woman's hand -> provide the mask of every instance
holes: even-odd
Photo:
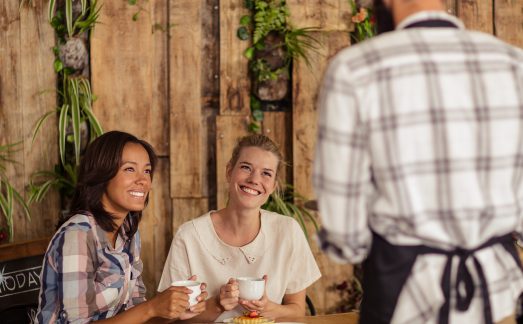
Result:
[[[234,309],[238,305],[239,297],[239,289],[238,282],[234,278],[230,278],[227,284],[224,285],[220,288],[219,303],[224,310],[226,311]]]
[[[150,300],[153,305],[153,310],[154,314],[150,317],[160,317],[168,319],[178,319],[186,310],[189,306],[189,294],[192,292],[186,287],[169,287],[169,288],[160,293]]]
[[[180,316],[180,319],[183,320],[189,319],[196,316],[201,313],[205,311],[206,307],[206,300],[208,296],[208,292],[206,290],[206,284],[202,283],[200,287],[201,291],[201,293],[197,298],[198,303],[197,304],[192,306],[185,312]],[[189,280],[196,280],[196,276],[193,275]]]
[[[265,286],[264,293],[261,299],[259,300],[254,300],[250,301],[248,300],[240,299],[239,302],[243,307],[249,311],[255,311],[262,315],[263,311],[265,313],[272,303],[268,298],[267,295],[267,275],[264,275],[263,278],[265,282]]]

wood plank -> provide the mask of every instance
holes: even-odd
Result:
[[[457,16],[463,21],[465,25],[468,29],[480,31],[488,33],[493,34],[494,27],[493,20],[493,0],[470,0],[466,1],[456,1]]]
[[[501,39],[518,47],[523,48],[523,1],[505,0],[497,0],[494,2],[495,10],[494,8],[495,35]]]
[[[56,107],[56,97],[55,90],[56,78],[53,68],[54,56],[51,49],[55,42],[54,33],[46,18],[46,4],[36,3],[32,6],[23,6],[20,10],[18,4],[8,0],[0,5],[1,44],[0,53],[2,60],[0,67],[0,134],[0,144],[23,142],[12,158],[20,163],[8,166],[7,175],[12,185],[24,196],[24,189],[28,184],[31,173],[41,170],[51,170],[58,159],[57,147],[56,116],[51,116],[42,129],[35,143],[31,145],[31,132],[37,120],[40,116]],[[13,216],[14,232],[14,242],[23,241],[51,235],[58,215],[59,205],[57,192],[50,192],[42,203],[33,205],[31,209],[33,216],[30,222],[18,206]],[[3,214],[1,215],[0,226],[6,225]]]
[[[332,288],[344,281],[351,281],[353,274],[353,266],[349,264],[344,265],[336,263],[323,253],[317,244],[316,240],[311,240],[310,244],[312,252],[319,267],[322,277],[310,286],[307,289],[307,293],[313,302],[318,313],[319,314],[329,314],[335,312],[337,304],[341,301],[341,297],[337,290]],[[307,221],[307,227],[310,238],[316,234],[313,224],[309,221]],[[315,212],[316,218],[320,224],[321,221]]]
[[[228,195],[228,186],[226,178],[226,167],[232,153],[233,149],[236,144],[238,139],[243,136],[248,135],[247,125],[249,121],[249,116],[217,116],[216,121],[216,177],[217,189],[217,210],[225,207]]]
[[[285,164],[280,171],[279,177],[279,181],[285,183],[291,183],[292,179],[291,177],[292,155],[291,138],[292,140],[291,131],[292,131],[291,124],[292,119],[289,112],[264,112],[264,119],[262,123],[262,133],[272,139],[280,148],[280,150],[283,155],[283,159]]]
[[[209,211],[208,200],[207,198],[176,198],[172,200],[173,211],[172,214],[172,234],[171,238],[175,235],[178,229],[182,224],[195,218],[200,216]],[[170,247],[170,243],[171,245],[171,240],[168,241]]]
[[[41,255],[44,255],[46,251],[51,238],[52,237],[46,237],[46,238],[28,241],[24,241],[15,243],[7,244],[0,245],[0,261],[5,261],[18,259]]]
[[[102,0],[98,2],[101,6],[99,21],[91,35],[91,78],[93,92],[98,98],[93,107],[94,112],[100,120],[104,130],[122,130],[149,141],[155,148],[163,145],[152,140],[158,140],[157,135],[153,137],[151,129],[159,124],[153,124],[152,120],[162,120],[163,114],[152,115],[159,112],[151,109],[151,104],[153,100],[153,67],[155,63],[151,50],[154,46],[153,39],[151,13],[153,9],[150,2],[139,2],[145,8],[140,13],[137,20],[133,21],[132,17],[137,11],[139,7],[129,5],[127,1],[116,1]],[[163,127],[168,127],[168,123],[163,123]]]
[[[151,191],[148,205],[144,211],[140,226],[142,249],[141,254],[144,266],[143,278],[147,291],[147,298],[150,299],[155,295],[161,276],[163,270],[163,266],[167,256],[172,236],[172,209],[168,186],[165,186],[169,178],[169,160],[166,156],[159,159],[158,167],[154,175],[152,191]]]
[[[316,0],[287,0],[287,5],[290,12],[290,21],[295,28],[314,27],[321,29],[323,31],[349,31],[354,28],[351,22],[351,9],[348,0],[324,0],[320,1]]]
[[[181,0],[170,2],[170,23],[177,26],[171,30],[170,49],[170,77],[171,107],[170,122],[172,126],[170,131],[171,183],[171,197],[181,198],[202,197],[202,163],[203,137],[202,130],[201,65],[202,25],[201,19],[202,1]]]
[[[169,34],[174,27],[169,23],[168,10],[168,1],[152,1],[150,5],[151,12],[152,36],[152,47],[150,48],[151,54],[150,56],[152,68],[152,75],[151,79],[152,85],[151,113],[152,117],[151,122],[152,127],[149,131],[149,137],[158,155],[166,157],[169,153],[169,142],[164,139],[169,138],[169,126],[165,122],[169,117],[169,71],[168,56]]]
[[[239,26],[239,21],[242,16],[251,13],[244,6],[244,1],[232,0],[223,0],[219,1],[220,19],[220,104],[220,114],[225,115],[248,115],[250,112],[250,80],[248,74],[248,60],[243,56],[244,50],[249,47],[250,42],[240,40],[237,36],[237,29]]]
[[[293,75],[293,165],[293,181],[295,189],[300,193],[309,199],[313,199],[312,180],[312,165],[314,154],[314,147],[316,138],[317,122],[316,104],[318,91],[321,83],[321,78],[327,65],[328,59],[341,49],[349,44],[349,35],[345,32],[330,32],[326,33],[315,33],[316,37],[321,41],[323,45],[318,53],[311,53],[312,68],[311,69],[302,61],[295,61]]]

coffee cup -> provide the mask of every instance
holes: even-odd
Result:
[[[261,299],[264,293],[265,287],[265,281],[263,278],[247,277],[239,277],[237,279],[239,287],[239,297],[246,300],[257,300]]]
[[[175,281],[171,283],[171,286],[182,287],[186,287],[193,291],[189,295],[189,305],[190,307],[195,305],[198,303],[197,298],[201,293],[201,283],[197,281],[189,280],[183,280],[179,281]]]

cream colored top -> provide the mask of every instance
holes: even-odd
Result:
[[[261,230],[251,243],[241,247],[230,246],[222,241],[216,233],[209,212],[182,225],[173,239],[160,282],[158,291],[162,291],[170,286],[171,281],[184,280],[195,274],[199,281],[207,282],[207,288],[210,298],[219,294],[220,287],[228,282],[229,278],[246,277],[261,277],[268,274],[267,295],[272,302],[281,303],[284,295],[300,292],[318,279],[321,275],[304,234],[301,228],[293,218],[266,211],[261,209]],[[239,305],[233,310],[222,313],[217,320],[221,320],[236,316],[245,310]]]

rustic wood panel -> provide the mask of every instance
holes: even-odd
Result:
[[[24,159],[24,187],[33,173],[40,170],[53,170],[54,166],[58,161],[58,154],[56,116],[49,119],[39,134],[38,138],[33,145],[29,144],[31,139],[31,133],[38,119],[47,112],[56,108],[56,93],[54,89],[56,82],[56,75],[53,69],[54,56],[51,49],[55,41],[54,31],[48,23],[47,14],[47,2],[34,2],[33,6],[25,7],[20,11],[21,39],[21,51],[20,62],[22,67],[21,74],[21,93],[20,102],[23,113]],[[59,214],[59,197],[57,191],[51,191],[42,202],[31,207],[32,217],[31,222],[27,224],[26,239],[34,239],[53,235]],[[18,214],[18,220],[26,219],[24,215]]]
[[[282,167],[279,176],[280,182],[290,183],[292,181],[291,176],[290,167],[292,163],[291,130],[291,119],[290,113],[284,112],[264,112],[264,119],[262,125],[262,133],[270,138],[280,147],[280,151],[282,152],[284,161],[287,164]]]
[[[239,137],[244,136],[248,134],[247,128],[248,116],[217,116],[216,121],[216,169],[217,197],[217,210],[225,207],[228,195],[228,186],[226,178],[226,166],[231,156],[233,149],[236,144]]]
[[[169,34],[173,27],[169,22],[168,12],[168,1],[151,1],[151,12],[152,35],[151,60],[152,76],[151,80],[152,84],[152,88],[151,115],[155,117],[151,119],[151,127],[148,134],[151,141],[158,155],[165,156],[169,154],[169,126],[165,122],[169,117],[169,71],[168,58]]]
[[[46,5],[38,3],[20,8],[17,1],[3,1],[0,8],[0,143],[4,144],[25,141],[19,146],[20,150],[11,157],[20,163],[8,166],[7,175],[13,186],[22,194],[31,174],[39,170],[51,170],[58,159],[56,135],[56,117],[52,116],[42,130],[34,145],[30,143],[32,129],[40,116],[56,107],[55,86],[56,78],[52,67],[54,58],[51,48],[54,44],[54,32],[47,22],[46,15]],[[59,205],[57,193],[51,192],[42,203],[33,205],[31,211],[33,216],[30,222],[18,207],[13,215],[14,233],[14,241],[30,240],[51,235],[58,215]],[[0,227],[5,225],[4,215],[0,215]]]
[[[202,26],[201,19],[203,1],[186,0],[170,1],[170,23],[176,26],[171,30],[170,49],[170,79],[171,105],[170,124],[172,125],[170,133],[171,181],[171,197],[184,198],[202,196],[202,174],[203,164],[202,159],[203,141],[204,137],[202,133],[202,84],[201,80],[202,76]]]
[[[165,157],[160,159],[154,176],[153,187],[149,199],[149,203],[144,212],[140,226],[140,230],[142,243],[142,251],[141,255],[143,260],[144,268],[143,276],[145,285],[147,289],[147,299],[154,296],[159,283],[171,241],[172,235],[172,209],[168,186],[165,186],[169,178],[169,159]]]
[[[101,0],[100,22],[94,29],[91,39],[91,78],[93,92],[98,98],[93,107],[94,112],[100,120],[104,130],[122,130],[147,140],[155,147],[162,147],[162,144],[153,141],[158,139],[153,137],[152,127],[168,127],[168,123],[153,123],[152,120],[165,120],[163,114],[152,115],[159,112],[151,109],[153,98],[153,67],[156,63],[151,51],[154,47],[154,34],[152,33],[151,2],[139,2],[144,9],[140,13],[137,20],[133,21],[132,17],[137,11],[139,7],[129,5],[127,1],[115,1]]]
[[[471,0],[467,1],[456,1],[457,16],[464,22],[466,27],[469,29],[480,31],[488,33],[493,34],[494,25],[492,16],[493,16],[492,9],[493,11],[493,0]]]
[[[304,196],[312,199],[313,195],[311,176],[317,125],[316,101],[317,95],[321,82],[323,73],[329,59],[342,48],[349,44],[349,36],[347,32],[330,32],[326,33],[315,33],[316,37],[321,41],[323,45],[317,53],[311,53],[312,68],[310,68],[302,61],[295,61],[293,75],[293,180],[295,189]]]
[[[172,200],[172,206],[173,210],[172,215],[172,234],[169,238],[169,247],[173,237],[176,233],[178,229],[182,224],[195,218],[200,216],[209,211],[208,200],[207,198],[176,198]]]
[[[248,62],[243,53],[250,43],[247,41],[240,40],[237,36],[237,29],[239,26],[239,21],[242,16],[251,13],[244,6],[244,1],[232,0],[221,0],[219,5],[220,15],[220,110],[220,114],[237,115],[246,115],[250,113],[250,81],[248,75]]]
[[[307,27],[314,27],[321,28],[322,31],[345,31],[352,30],[353,26],[351,22],[351,9],[348,0],[324,0],[320,1],[316,0],[288,0],[287,5],[291,14],[290,19],[294,27],[300,28]]]
[[[505,41],[521,48],[523,48],[523,1],[519,0],[495,0],[494,3],[495,7],[494,11],[495,31],[496,36]]]
[[[51,238],[47,236],[46,238],[34,240],[8,244],[0,245],[0,261],[5,261],[18,259],[41,255],[44,255],[46,251]]]
[[[348,281],[352,279],[353,273],[353,266],[349,264],[344,265],[335,263],[328,256],[324,254],[318,246],[316,240],[311,240],[310,245],[314,256],[322,274],[322,277],[307,289],[307,293],[313,302],[319,314],[324,314],[333,313],[337,305],[340,301],[340,296],[334,287],[346,280]],[[307,224],[307,228],[310,236],[312,237],[316,234],[313,224],[309,221]]]

